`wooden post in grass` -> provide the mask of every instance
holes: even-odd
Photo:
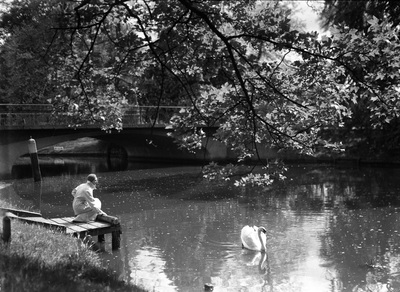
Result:
[[[11,221],[9,217],[7,216],[6,215],[3,219],[3,234],[2,238],[5,243],[9,243],[11,238]]]
[[[41,181],[41,175],[38,158],[37,149],[35,140],[31,137],[28,141],[28,147],[31,160],[31,163],[34,180],[36,182]]]

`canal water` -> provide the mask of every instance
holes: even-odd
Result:
[[[105,212],[120,217],[123,231],[121,249],[117,251],[111,251],[111,238],[107,238],[106,249],[101,255],[105,264],[114,270],[120,279],[145,287],[150,291],[204,291],[205,284],[213,285],[215,291],[291,291],[300,292],[357,291],[400,291],[400,169],[361,168],[357,169],[309,165],[290,165],[286,181],[266,188],[238,188],[233,186],[233,182],[210,183],[203,180],[198,166],[184,166],[178,167],[130,163],[118,171],[118,162],[114,163],[114,170],[110,171],[102,159],[58,158],[51,162],[42,164],[43,181],[39,186],[31,181],[29,165],[16,166],[14,170],[15,179],[1,182],[0,198],[20,207],[42,212],[45,217],[73,216],[71,190],[85,179],[87,174],[93,172],[98,174],[100,184],[94,195],[102,201]],[[267,253],[249,252],[241,248],[240,231],[246,224],[263,226],[267,229]]]

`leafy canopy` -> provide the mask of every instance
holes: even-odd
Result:
[[[328,128],[341,129],[344,119],[351,118],[351,106],[362,100],[370,100],[369,113],[374,127],[381,127],[399,114],[399,104],[397,100],[400,63],[398,53],[398,27],[387,18],[381,20],[372,17],[368,19],[370,25],[366,33],[341,25],[332,28],[330,37],[302,31],[291,18],[291,10],[279,1],[213,1],[172,0],[164,1],[134,0],[97,0],[93,1],[54,1],[52,13],[57,15],[50,30],[56,34],[49,45],[62,44],[68,48],[51,55],[57,61],[45,79],[56,87],[50,101],[63,110],[81,119],[90,118],[103,121],[103,129],[122,129],[121,108],[124,104],[139,104],[144,101],[160,104],[164,101],[174,104],[188,106],[172,119],[170,127],[181,146],[193,151],[204,145],[208,127],[219,128],[212,138],[222,142],[238,154],[239,161],[259,158],[266,147],[312,155],[322,147],[339,149],[343,146],[320,134]],[[254,179],[254,175],[240,181],[238,185],[254,182],[261,185],[268,184],[282,172],[266,161],[262,161],[272,174]],[[226,168],[219,172],[226,177],[233,173]]]

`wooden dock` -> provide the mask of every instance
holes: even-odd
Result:
[[[84,223],[73,222],[74,217],[50,218],[45,218],[37,216],[25,216],[29,214],[14,212],[11,208],[6,210],[6,217],[9,217],[11,219],[17,219],[30,224],[36,224],[60,231],[60,232],[73,235],[82,239],[88,235],[94,236],[98,236],[98,242],[104,242],[104,235],[108,234],[112,234],[112,249],[115,250],[120,248],[120,240],[121,228],[120,224],[113,224],[105,222],[96,221],[92,221]]]

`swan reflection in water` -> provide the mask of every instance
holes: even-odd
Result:
[[[260,253],[262,252],[257,252],[244,249],[243,249],[242,253],[241,258],[245,265],[249,267],[253,267],[257,266],[259,274],[263,275],[267,274],[269,265],[268,262],[268,256],[266,252]]]
[[[242,264],[248,268],[248,272],[251,277],[251,282],[253,287],[258,287],[260,292],[267,291],[273,291],[273,282],[271,278],[271,273],[269,264],[268,253],[264,252],[255,251],[247,249],[243,249],[240,256]]]

